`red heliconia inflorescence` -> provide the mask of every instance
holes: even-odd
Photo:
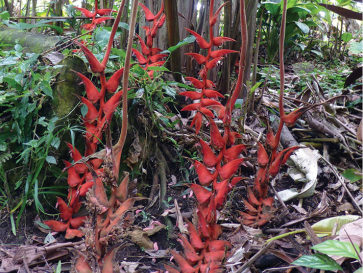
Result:
[[[240,154],[247,149],[243,144],[236,144],[236,139],[241,137],[237,132],[233,132],[228,123],[224,124],[222,134],[215,122],[214,118],[224,119],[225,108],[218,99],[225,97],[215,89],[215,84],[207,78],[209,70],[213,69],[227,54],[239,52],[233,50],[223,49],[215,49],[215,47],[221,46],[224,42],[235,41],[227,37],[214,37],[213,28],[224,4],[213,14],[214,0],[210,4],[210,37],[208,41],[192,30],[186,30],[196,38],[197,44],[203,49],[207,49],[207,56],[196,53],[185,53],[202,66],[199,75],[199,79],[195,77],[186,77],[196,90],[179,93],[190,100],[200,100],[184,107],[181,111],[197,111],[190,125],[194,126],[198,135],[204,120],[208,121],[210,132],[210,142],[208,143],[202,139],[199,140],[203,162],[195,160],[194,166],[198,176],[199,184],[191,184],[190,187],[196,197],[198,205],[197,213],[199,226],[195,227],[192,223],[188,222],[189,239],[183,235],[178,236],[184,249],[184,255],[172,251],[173,256],[180,269],[165,265],[168,272],[223,272],[221,265],[223,261],[228,255],[228,251],[231,247],[231,243],[219,239],[223,229],[217,222],[217,211],[223,208],[227,195],[234,185],[241,181],[242,177],[237,176],[238,170],[244,159]]]
[[[160,10],[155,16],[146,6],[141,3],[138,4],[144,11],[146,21],[151,22],[150,26],[145,26],[143,27],[146,33],[146,43],[137,33],[136,35],[138,38],[141,48],[141,52],[134,48],[132,50],[141,68],[145,70],[148,74],[151,79],[153,78],[154,71],[147,69],[150,67],[163,66],[165,62],[163,59],[169,55],[167,54],[161,54],[161,49],[153,47],[153,41],[157,33],[158,29],[162,27],[165,21],[166,17],[164,13],[164,2],[162,1]]]
[[[112,272],[112,259],[117,249],[109,247],[109,241],[115,233],[124,215],[133,205],[137,198],[127,198],[129,178],[127,174],[118,184],[118,169],[120,157],[112,157],[122,152],[113,150],[110,142],[102,156],[87,157],[96,154],[98,145],[103,138],[103,133],[111,121],[113,114],[121,100],[123,91],[118,88],[125,68],[122,68],[113,73],[110,77],[106,77],[105,71],[113,41],[125,4],[123,0],[113,26],[104,58],[101,63],[84,44],[75,41],[87,59],[92,72],[98,76],[100,84],[100,89],[86,76],[81,73],[74,71],[79,77],[85,88],[85,97],[81,97],[81,101],[87,108],[87,112],[83,119],[83,123],[86,129],[85,136],[85,151],[83,156],[72,144],[67,143],[73,163],[64,160],[68,176],[67,180],[69,188],[67,202],[58,197],[56,202],[60,212],[60,221],[52,220],[44,221],[53,231],[66,232],[65,238],[70,239],[76,237],[88,236],[92,238],[85,240],[88,249],[93,249],[92,257],[95,257],[102,272]],[[81,227],[87,220],[86,216],[76,216],[82,203],[86,203],[87,209],[91,210],[95,219],[92,230],[93,234],[83,234]],[[75,263],[75,269],[79,272],[93,272],[84,256],[80,256]],[[80,8],[84,15],[97,19],[93,16],[109,14],[111,10],[97,9],[97,0],[94,14]],[[106,193],[106,183],[111,189],[110,197]],[[131,57],[131,45],[127,55]],[[137,5],[133,8],[136,12]],[[130,70],[128,65],[127,74]],[[86,201],[80,202],[81,198]]]
[[[112,19],[112,17],[98,17],[96,18],[97,15],[102,16],[109,15],[114,12],[118,12],[117,11],[110,9],[98,9],[98,1],[96,0],[95,3],[95,11],[93,12],[87,9],[84,8],[74,7],[78,10],[86,17],[92,19],[91,23],[81,25],[81,29],[82,28],[89,31],[94,30],[97,25],[108,20]]]

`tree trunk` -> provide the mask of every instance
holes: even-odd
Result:
[[[178,0],[165,0],[165,9],[167,29],[168,39],[168,47],[175,45],[179,42],[179,31],[178,20],[175,19],[178,18],[177,1]],[[171,70],[173,73],[174,77],[177,81],[181,81],[181,77],[180,50],[178,49],[171,53],[170,62]]]
[[[121,49],[126,48],[127,40],[127,31],[123,29],[121,32],[120,39],[120,47]],[[128,19],[129,4],[129,0],[126,0],[125,5],[125,10],[121,18],[121,22],[126,22],[130,21]],[[139,25],[137,25],[136,33],[138,33],[140,35]]]
[[[13,16],[13,8],[12,4],[14,3],[9,3],[9,2],[8,0],[4,0],[5,6],[7,11],[9,12],[10,16]]]
[[[226,58],[224,60],[222,67],[222,71],[221,78],[219,82],[220,83],[218,89],[218,90],[223,94],[227,93],[230,88],[231,65],[231,54],[228,54]],[[231,33],[232,8],[232,4],[229,0],[224,0],[224,2],[230,2],[224,8],[224,36],[229,37],[230,37]],[[225,49],[231,49],[231,43],[225,43],[223,47]]]

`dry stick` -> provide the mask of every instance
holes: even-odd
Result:
[[[131,54],[133,39],[135,29],[137,10],[138,4],[138,0],[135,0],[133,3],[131,17],[129,33],[125,62],[125,69],[123,75],[123,89],[124,91],[122,95],[122,116],[123,114],[121,133],[118,141],[115,147],[115,158],[118,163],[116,167],[118,173],[120,159],[126,138],[127,133],[128,119],[127,95],[128,85],[128,81],[130,69],[131,58]]]
[[[261,249],[241,267],[234,273],[241,273],[245,270],[256,261],[259,257],[265,253],[272,244],[274,242],[269,242],[269,243],[262,247],[262,249]]]
[[[362,216],[363,214],[363,210],[361,209],[351,193],[347,187],[344,180],[337,171],[335,167],[326,159],[323,157],[321,157],[328,165],[331,169],[335,175],[338,179],[341,184],[344,188],[353,202],[353,203],[356,207],[360,213]]]

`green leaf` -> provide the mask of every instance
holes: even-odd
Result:
[[[358,244],[355,244],[353,248],[353,246],[351,242],[340,241],[336,240],[327,240],[319,244],[312,246],[311,248],[320,252],[328,255],[332,255],[344,257],[353,258],[358,260],[359,258],[357,254],[358,253],[360,252]],[[355,246],[356,250],[354,249]]]
[[[9,12],[8,11],[4,11],[0,13],[0,19],[3,20],[9,20],[10,16]]]
[[[363,273],[363,267],[361,267],[354,272],[355,273]]]
[[[338,216],[324,219],[312,225],[312,229],[317,233],[327,235],[331,235],[332,231],[336,224],[337,231],[339,231],[344,224],[350,223],[360,218],[360,216],[354,215],[344,215],[342,216]]]
[[[362,179],[363,176],[362,175],[358,170],[354,169],[346,169],[342,174],[343,177],[347,179],[352,183],[356,182]]]
[[[316,254],[312,255],[304,255],[298,259],[293,262],[292,264],[300,266],[302,266],[324,270],[342,270],[341,266],[334,261],[333,259],[328,256],[324,254]]]
[[[147,68],[147,70],[154,71],[170,72],[170,70],[163,66],[151,66]]]
[[[301,22],[296,21],[294,22],[304,34],[308,34],[310,29],[309,28],[306,24]]]
[[[194,42],[196,38],[193,36],[191,35],[187,37],[183,40],[179,42],[177,42],[179,43],[175,45],[171,47],[170,47],[166,50],[160,53],[170,53],[174,51],[180,47]]]
[[[57,267],[55,273],[61,273],[62,271],[62,264],[60,259],[57,265]]]
[[[344,32],[346,33],[343,33],[341,37],[343,41],[347,43],[348,42],[351,40],[352,40],[353,36],[352,33],[348,32]]]
[[[350,44],[349,50],[351,54],[353,54],[357,55],[362,53],[363,51],[363,40],[359,42],[354,41],[353,40]]]
[[[123,28],[127,30],[129,30],[129,25],[127,23],[121,22],[119,23],[119,27]]]
[[[57,164],[57,162],[54,156],[48,156],[47,155],[46,160],[49,164]]]

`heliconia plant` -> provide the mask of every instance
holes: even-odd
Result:
[[[284,112],[283,98],[284,94],[284,44],[286,21],[286,12],[287,0],[284,0],[283,5],[284,3],[281,26],[280,37],[280,86],[279,107],[280,119],[279,126],[275,135],[271,129],[267,132],[265,146],[258,142],[257,162],[259,167],[256,175],[253,188],[249,188],[247,194],[247,200],[244,201],[246,212],[240,212],[243,224],[248,225],[254,225],[261,226],[267,223],[271,218],[273,214],[273,205],[274,201],[273,197],[268,197],[268,188],[270,180],[278,174],[282,165],[284,165],[293,152],[301,147],[297,146],[289,147],[281,151],[278,151],[281,135],[284,124],[291,127],[301,115],[305,112],[307,108],[303,107],[288,114]]]
[[[146,6],[141,3],[138,4],[144,11],[146,21],[151,22],[150,26],[145,26],[143,27],[146,33],[146,43],[137,33],[136,35],[140,44],[141,48],[141,52],[134,48],[132,50],[135,55],[140,67],[146,71],[151,79],[153,78],[154,70],[148,70],[149,67],[163,66],[165,62],[164,58],[168,56],[168,54],[161,54],[161,49],[153,47],[153,41],[156,36],[158,29],[162,27],[165,21],[166,17],[164,13],[164,2],[162,1],[160,10],[154,15]]]
[[[91,23],[81,25],[81,29],[82,28],[89,31],[94,30],[96,26],[108,20],[112,19],[112,17],[97,17],[97,15],[102,16],[109,15],[114,12],[118,12],[116,10],[108,9],[98,9],[98,0],[96,0],[95,3],[95,8],[94,12],[84,8],[74,7],[74,8],[78,10],[86,17],[92,19]]]
[[[188,221],[189,239],[183,235],[179,236],[184,251],[184,255],[171,251],[174,258],[180,269],[167,265],[164,266],[170,273],[179,272],[185,273],[194,272],[222,272],[221,264],[228,255],[228,251],[231,247],[230,242],[219,239],[223,229],[217,222],[217,211],[223,208],[228,192],[243,178],[237,175],[240,166],[244,160],[240,154],[247,148],[242,144],[236,144],[236,139],[242,137],[238,133],[233,131],[230,125],[230,117],[225,118],[232,112],[235,101],[227,101],[227,108],[218,99],[225,97],[214,88],[215,84],[208,79],[208,72],[212,69],[229,53],[239,53],[233,50],[223,49],[214,49],[226,42],[235,41],[227,37],[214,37],[213,30],[220,12],[226,3],[213,12],[214,0],[210,4],[209,19],[209,42],[197,33],[189,29],[186,30],[195,37],[197,44],[203,49],[207,50],[206,56],[196,53],[185,53],[194,59],[200,65],[199,78],[191,77],[185,78],[191,82],[195,90],[186,91],[179,94],[193,100],[200,100],[184,107],[181,111],[197,111],[190,125],[195,126],[196,134],[200,132],[204,120],[208,121],[210,132],[210,139],[208,143],[200,137],[199,142],[201,148],[202,162],[195,160],[193,164],[197,173],[199,184],[191,184],[190,187],[196,197],[198,205],[197,212],[198,223],[196,227]],[[242,35],[241,64],[243,64],[246,51],[245,45],[247,37],[245,9],[244,1],[241,0],[240,10]],[[243,79],[243,65],[240,66],[238,81],[231,99],[238,97]],[[215,117],[223,121],[223,129],[222,134],[216,124]]]
[[[138,1],[134,1],[131,19],[128,45],[126,54],[125,67],[118,70],[107,79],[105,72],[113,41],[126,1],[123,0],[114,23],[103,60],[100,62],[86,46],[80,43],[76,42],[89,62],[91,72],[98,76],[100,84],[100,90],[87,76],[75,71],[85,86],[86,96],[81,98],[82,103],[88,108],[87,113],[83,118],[83,122],[86,129],[85,136],[85,151],[84,156],[72,145],[68,143],[73,163],[65,161],[69,190],[67,203],[61,198],[57,197],[57,205],[60,211],[61,221],[52,220],[44,221],[53,231],[66,232],[66,239],[85,236],[85,242],[88,252],[76,260],[75,267],[76,272],[94,272],[87,259],[94,257],[101,272],[113,272],[112,258],[117,251],[111,242],[116,242],[122,228],[120,224],[126,213],[133,205],[137,198],[128,198],[128,186],[129,178],[127,173],[119,184],[119,168],[121,155],[127,132],[127,92],[119,91],[120,80],[122,76],[124,90],[128,90],[128,78],[130,67],[132,40],[135,27]],[[122,99],[123,103],[123,117],[121,135],[116,145],[112,146],[110,135],[106,140],[107,145],[105,150],[97,152],[98,145],[102,139],[103,135],[111,121],[113,114]],[[76,215],[82,204],[81,197],[86,197],[85,205],[89,212],[91,218],[84,216],[77,217]],[[106,195],[106,186],[110,188],[110,196]],[[97,9],[97,0],[95,13],[104,12]]]

